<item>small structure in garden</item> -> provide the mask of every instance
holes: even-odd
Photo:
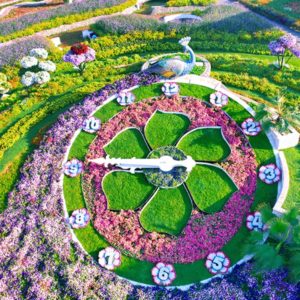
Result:
[[[194,52],[188,45],[191,39],[190,37],[187,37],[180,39],[179,44],[183,46],[185,52],[189,52],[190,56],[189,60],[185,61],[179,58],[169,58],[160,60],[154,63],[147,68],[144,72],[150,73],[157,74],[163,77],[163,78],[170,79],[189,74],[192,70],[195,65],[196,61],[196,57]]]

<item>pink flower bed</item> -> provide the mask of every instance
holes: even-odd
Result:
[[[224,112],[207,106],[203,102],[190,97],[183,100],[179,97],[168,98],[162,97],[155,100],[150,99],[130,106],[103,125],[96,139],[90,147],[87,158],[91,159],[105,155],[103,148],[118,132],[128,127],[138,127],[143,128],[151,115],[158,109],[165,111],[183,112],[189,116],[191,120],[190,130],[198,127],[209,126],[220,126],[231,148],[231,155],[219,165],[230,175],[239,189],[227,202],[222,211],[209,215],[194,209],[187,225],[180,236],[175,237],[164,234],[146,232],[139,222],[139,210],[114,212],[107,209],[107,200],[102,190],[101,184],[103,177],[109,170],[101,166],[91,165],[85,170],[84,181],[85,196],[89,198],[88,202],[93,204],[94,226],[111,244],[123,251],[127,251],[132,255],[141,259],[156,262],[162,261],[170,263],[189,263],[206,257],[209,253],[218,251],[231,239],[243,224],[244,216],[248,213],[254,198],[254,192],[256,188],[256,162],[254,153],[248,141],[237,124]]]

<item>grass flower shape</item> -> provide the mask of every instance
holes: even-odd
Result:
[[[228,143],[224,137],[220,127],[201,127],[188,131],[190,120],[187,116],[181,113],[170,113],[157,110],[149,119],[142,133],[140,129],[134,128],[128,128],[118,133],[104,148],[106,154],[113,158],[121,158],[126,159],[139,158],[158,159],[164,156],[169,156],[175,160],[183,161],[190,157],[197,163],[189,173],[186,167],[180,166],[166,172],[158,168],[141,168],[134,171],[114,170],[106,174],[102,182],[102,187],[108,201],[108,209],[113,210],[135,210],[142,207],[139,219],[141,224],[146,231],[165,233],[178,236],[186,225],[191,215],[193,206],[207,213],[214,213],[220,211],[229,197],[238,189],[229,176],[216,162],[221,162],[227,158],[231,151]],[[124,188],[125,181],[129,183],[130,189]],[[210,185],[206,184],[209,179]],[[202,175],[206,176],[205,181]]]

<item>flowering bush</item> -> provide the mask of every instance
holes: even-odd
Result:
[[[67,176],[74,177],[75,177],[81,174],[83,170],[83,163],[80,161],[76,159],[72,159],[64,164],[64,172]]]
[[[228,104],[228,96],[218,91],[210,95],[210,103],[214,105],[214,106],[221,107],[226,106],[224,105]]]
[[[35,49],[31,49],[30,52],[29,51],[31,57],[35,57],[39,59],[47,59],[48,55],[48,51],[46,49],[42,48],[33,48]]]
[[[222,252],[221,251],[214,253],[210,253],[207,257],[205,264],[206,268],[210,271],[209,272],[215,275],[216,274],[223,274],[227,273],[230,265],[230,261],[229,258]]]
[[[161,285],[165,286],[169,285],[176,279],[176,275],[175,270],[173,265],[169,264],[165,264],[161,262],[159,262],[153,268],[151,272],[153,279],[153,280],[157,285]]]
[[[94,117],[90,117],[83,121],[82,129],[86,132],[90,133],[94,133],[100,129],[101,127],[101,121],[98,119]]]
[[[39,62],[39,65],[38,65],[41,70],[49,72],[54,72],[56,69],[56,64],[51,61],[43,61]]]
[[[7,80],[7,76],[3,73],[0,73],[0,99],[10,90],[12,86],[11,85]]]
[[[280,179],[281,172],[278,167],[274,164],[267,164],[269,165],[262,166],[260,167],[258,176],[259,176],[260,179],[267,184],[272,184],[278,182]]]
[[[38,65],[38,61],[37,58],[30,56],[26,56],[22,58],[20,62],[22,67],[26,69],[30,68],[34,66]]]
[[[83,73],[86,67],[86,63],[95,60],[96,53],[93,49],[89,47],[84,44],[76,44],[71,47],[71,48],[68,52],[68,53],[63,56],[63,60],[66,62],[70,62],[72,64],[75,69],[79,70],[80,74],[84,74]]]
[[[86,200],[93,209],[94,213],[94,226],[111,244],[139,258],[153,262],[166,261],[172,263],[188,263],[205,257],[211,252],[216,252],[224,246],[243,224],[243,215],[249,212],[249,208],[253,200],[253,193],[256,187],[256,168],[255,157],[247,139],[241,132],[238,125],[229,118],[224,112],[210,108],[196,99],[188,97],[184,101],[179,97],[167,98],[162,96],[158,101],[151,99],[142,102],[134,103],[102,126],[95,141],[91,145],[86,159],[93,159],[106,156],[103,148],[117,133],[129,127],[144,127],[150,116],[157,110],[180,112],[188,115],[191,121],[190,129],[208,126],[221,126],[223,133],[231,148],[231,154],[221,165],[240,189],[233,194],[220,212],[210,215],[194,210],[191,217],[182,234],[176,238],[163,234],[145,232],[139,221],[140,210],[115,212],[107,209],[107,199],[103,193],[101,182],[108,170],[104,167],[93,164],[89,164],[83,176],[83,187],[87,196]]]
[[[109,270],[112,270],[121,265],[121,256],[120,252],[112,247],[107,247],[99,252],[99,257],[98,261],[100,265],[101,266]]]
[[[134,94],[125,90],[118,92],[117,101],[118,103],[123,106],[132,104],[135,100],[135,98]]]
[[[300,58],[300,45],[297,45],[297,38],[291,34],[287,34],[283,36],[274,41],[269,42],[269,48],[271,52],[272,55],[276,55],[277,57],[277,65],[279,69],[282,69],[288,62],[293,56]]]
[[[50,81],[50,76],[49,72],[54,72],[56,69],[56,64],[51,61],[39,61],[39,59],[45,59],[48,57],[48,53],[46,49],[40,48],[35,48],[30,51],[30,56],[26,56],[22,58],[20,62],[22,67],[26,69],[30,69],[30,73],[29,71],[22,75],[21,79],[21,83],[26,87],[28,87],[34,84],[38,84],[40,85]]]
[[[179,92],[179,85],[177,83],[167,82],[162,86],[162,90],[163,92],[166,96],[170,96],[177,95]]]
[[[262,220],[262,216],[260,212],[255,212],[248,215],[246,219],[246,226],[250,231],[254,230],[255,231],[261,231],[265,229],[266,229],[266,227]]]
[[[83,208],[81,209],[80,209],[73,211],[68,221],[72,228],[77,229],[86,227],[90,219],[90,216],[88,211],[84,208]]]
[[[253,118],[247,118],[241,125],[241,127],[243,131],[246,135],[253,136],[254,136],[258,135],[261,130],[261,126],[260,122],[255,121]]]

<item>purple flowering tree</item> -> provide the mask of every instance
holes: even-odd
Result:
[[[94,61],[96,57],[96,53],[95,50],[82,43],[78,43],[78,44],[73,45],[69,51],[63,57],[63,61],[72,63],[74,68],[74,69],[78,70],[81,76],[86,68],[87,61],[88,62]]]
[[[270,42],[268,46],[270,50],[272,55],[276,55],[277,57],[277,66],[280,70],[284,68],[292,57],[295,56],[300,59],[300,45],[297,44],[297,39],[291,34],[286,34],[278,39]]]

